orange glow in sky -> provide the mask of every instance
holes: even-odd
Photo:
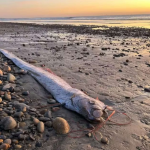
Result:
[[[0,3],[0,18],[5,18],[10,17],[8,18],[19,17],[51,17],[82,16],[91,16],[96,15],[94,16],[103,15],[116,15],[137,14],[150,14],[150,0],[1,0]]]

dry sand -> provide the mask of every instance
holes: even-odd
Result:
[[[92,97],[96,98],[97,97],[106,104],[120,111],[126,112],[132,119],[132,124],[125,126],[117,126],[109,123],[99,131],[109,139],[109,145],[104,145],[96,141],[92,138],[86,137],[86,136],[80,139],[75,139],[65,136],[57,135],[52,129],[51,133],[47,131],[48,139],[44,142],[42,147],[35,149],[46,150],[96,150],[100,149],[105,150],[150,150],[150,96],[149,92],[144,91],[144,87],[150,85],[150,81],[149,77],[150,73],[150,64],[149,59],[150,45],[149,36],[142,36],[140,33],[139,37],[135,36],[127,36],[123,34],[120,36],[115,36],[108,34],[96,34],[94,30],[94,35],[90,34],[80,34],[78,27],[72,27],[66,33],[66,28],[51,27],[39,25],[16,24],[6,23],[0,23],[0,48],[3,49],[9,50],[20,58],[26,61],[36,61],[35,65],[40,67],[49,68],[56,74],[68,82],[71,86],[82,90]],[[49,95],[33,78],[26,74],[22,79],[24,84],[24,88],[30,91],[30,99],[32,99],[34,105],[38,103],[46,103],[47,97]],[[88,123],[85,119],[75,113],[62,108],[53,114],[54,117],[59,116],[63,117],[69,122],[71,126],[77,126],[73,121],[77,122],[83,119],[84,126]],[[117,115],[112,118],[118,122],[121,123],[128,121],[123,115]],[[121,33],[131,33],[131,30],[126,30]],[[138,33],[138,28],[135,32],[133,33]],[[30,149],[34,149],[34,145],[33,147]]]

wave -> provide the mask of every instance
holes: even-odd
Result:
[[[150,20],[150,14],[146,14],[148,15],[124,15],[108,16],[91,16],[75,17],[45,17],[29,18],[0,18],[1,21],[16,21],[14,20],[18,21],[21,20],[19,21],[23,20],[27,20],[31,21],[30,20],[34,21],[35,19],[35,21],[39,20],[43,21],[41,20]]]

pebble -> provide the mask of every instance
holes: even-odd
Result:
[[[12,82],[14,82],[16,79],[14,75],[10,73],[7,75],[7,81]]]
[[[3,76],[3,72],[0,68],[0,76]]]
[[[0,121],[0,126],[2,126],[4,130],[8,130],[13,129],[15,128],[17,124],[15,120],[13,120],[15,119],[10,116],[3,118],[1,122]]]
[[[5,92],[4,98],[9,101],[11,101],[11,95],[9,93]]]
[[[19,140],[25,140],[26,136],[22,134],[21,133],[18,137]]]
[[[5,142],[3,143],[7,143],[7,144],[11,145],[11,139],[7,139],[3,141]]]
[[[21,93],[23,94],[21,95],[28,96],[29,95],[29,91],[25,91]]]
[[[0,104],[2,102],[2,98],[0,96]]]
[[[108,144],[109,142],[109,141],[106,137],[102,137],[101,142],[104,144]]]
[[[44,122],[49,121],[50,121],[50,118],[44,117],[40,117],[39,120]]]
[[[0,139],[0,144],[4,143],[3,142],[3,139]]]
[[[2,143],[4,144],[0,145],[0,150],[8,150],[10,147],[10,145],[6,143]]]
[[[20,145],[15,145],[14,148],[17,149],[21,149],[23,147]]]
[[[39,133],[40,131],[40,133],[44,132],[44,123],[43,122],[39,122],[37,125],[37,129]]]
[[[150,86],[145,86],[144,89],[144,91],[149,92],[150,92]]]
[[[48,100],[47,99],[47,103],[52,104],[56,103],[56,100],[52,99]]]
[[[65,134],[69,133],[70,129],[70,127],[68,123],[64,118],[58,117],[54,119],[53,122],[53,127],[58,134]]]
[[[58,111],[59,110],[61,109],[58,107],[53,107],[52,110],[54,112]]]
[[[39,122],[39,120],[37,118],[33,118],[33,122],[36,126]]]
[[[19,143],[18,140],[14,139],[12,141],[14,144],[18,144]]]
[[[0,85],[4,84],[3,83],[0,79]]]
[[[44,115],[44,117],[52,118],[52,116],[51,111],[47,111]]]
[[[3,67],[3,70],[6,72],[10,72],[11,71],[11,67],[6,65]]]
[[[48,127],[52,127],[52,121],[48,121],[44,124]]]
[[[14,115],[14,117],[18,117],[19,118],[23,116],[23,112],[16,112]]]

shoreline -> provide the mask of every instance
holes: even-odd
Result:
[[[150,29],[146,28],[138,27],[121,27],[113,26],[115,27],[110,27],[106,25],[101,25],[103,26],[97,25],[72,25],[62,24],[64,25],[58,24],[45,24],[27,23],[22,23],[4,22],[0,22],[0,24],[6,24],[19,25],[28,26],[37,27],[46,28],[54,30],[64,30],[66,32],[70,33],[85,34],[102,35],[111,36],[109,37],[118,36],[123,36],[140,37],[149,37],[150,35]],[[93,30],[93,28],[98,28],[95,30]]]
[[[93,31],[91,27],[83,27],[52,25],[53,26],[9,23],[0,23],[0,48],[5,49],[10,51],[20,58],[27,62],[34,63],[36,66],[44,68],[49,68],[56,74],[69,83],[72,87],[77,88],[83,91],[93,98],[97,97],[106,104],[114,108],[119,111],[126,112],[133,120],[130,125],[120,127],[112,125],[107,125],[99,131],[102,135],[107,137],[110,141],[108,145],[104,145],[94,141],[92,138],[86,137],[79,139],[73,139],[53,134],[51,134],[50,140],[48,140],[40,150],[48,149],[53,150],[71,149],[75,150],[79,149],[98,150],[98,149],[113,150],[119,149],[124,150],[130,149],[131,150],[138,148],[145,149],[143,148],[149,149],[150,145],[149,146],[150,137],[149,135],[150,129],[149,125],[150,121],[149,116],[150,112],[149,107],[150,103],[149,102],[150,95],[146,87],[149,89],[150,82],[149,78],[150,72],[149,66],[150,66],[149,58],[150,54],[150,43],[147,34],[150,30],[144,29],[128,29],[112,28],[107,31]],[[71,120],[79,121],[80,117],[74,113],[63,108],[55,114],[55,117],[60,115],[69,121]],[[40,88],[32,90],[36,92],[37,97],[39,93],[43,95],[39,99],[41,103],[44,102],[43,96],[46,94],[40,92]],[[111,118],[119,122],[125,122],[126,120],[121,114],[115,118]],[[30,89],[34,88],[35,83],[30,81],[27,79],[25,85],[30,87]],[[71,125],[75,125],[72,122]]]

